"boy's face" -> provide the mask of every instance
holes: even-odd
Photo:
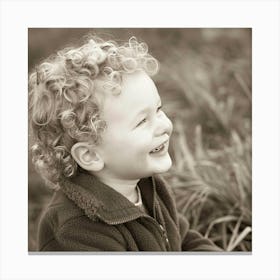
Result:
[[[169,138],[172,131],[172,123],[161,109],[161,101],[156,86],[150,77],[144,71],[139,71],[135,73],[123,75],[122,92],[118,95],[113,95],[107,92],[103,102],[102,118],[106,121],[107,127],[102,136],[101,142],[97,148],[105,164],[103,169],[105,175],[117,179],[138,179],[167,171],[171,166],[172,162],[168,152]]]

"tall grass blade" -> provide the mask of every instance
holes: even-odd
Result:
[[[251,91],[247,85],[244,80],[239,73],[235,72],[234,75],[235,78],[239,84],[243,91],[243,92],[250,102],[252,102],[252,96]]]
[[[204,236],[207,238],[209,237],[207,236],[209,236],[212,229],[214,225],[221,223],[230,222],[230,221],[234,221],[238,220],[238,218],[234,216],[229,215],[227,216],[221,217],[214,220],[210,223],[208,227]]]
[[[237,237],[234,242],[228,245],[227,250],[228,251],[233,251],[238,244],[252,231],[251,227],[247,226]]]

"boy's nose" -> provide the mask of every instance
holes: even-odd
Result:
[[[173,126],[171,121],[163,112],[163,114],[162,116],[158,118],[157,122],[157,126],[155,132],[155,136],[160,136],[164,134],[167,134],[169,136],[171,135],[173,128]]]

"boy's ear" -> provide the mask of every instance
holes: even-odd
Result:
[[[96,172],[102,170],[104,166],[104,162],[103,160],[93,145],[89,145],[88,143],[81,142],[77,142],[79,143],[74,144],[71,149],[71,154],[72,156],[78,164],[80,166],[84,169],[88,171],[94,171]]]

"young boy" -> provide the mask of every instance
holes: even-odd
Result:
[[[30,76],[30,89],[29,93],[30,117],[35,144],[32,148],[34,164],[48,184],[55,189],[52,200],[42,215],[39,226],[38,250],[45,251],[221,251],[211,241],[202,237],[199,233],[189,229],[189,223],[177,213],[174,201],[166,183],[158,174],[165,172],[170,168],[172,163],[168,151],[169,141],[173,125],[162,110],[160,97],[154,83],[150,77],[158,72],[158,61],[150,55],[146,44],[138,42],[133,36],[128,43],[120,46],[111,41],[106,42],[98,38],[91,39],[81,47],[64,49],[38,66]]]

